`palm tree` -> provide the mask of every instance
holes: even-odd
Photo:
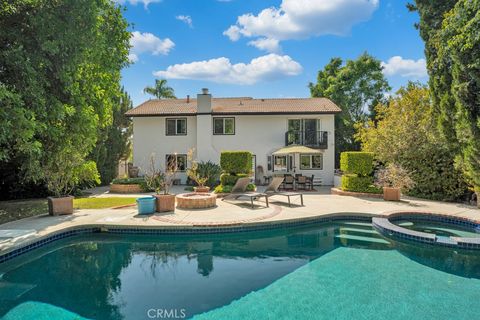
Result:
[[[155,86],[151,87],[152,86],[148,86],[144,88],[144,93],[147,93],[154,96],[159,99],[165,98],[166,99],[175,99],[176,97],[174,93],[174,89],[169,86],[168,87],[167,80],[163,79],[156,79],[155,82]]]

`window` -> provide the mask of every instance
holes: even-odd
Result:
[[[300,169],[302,170],[306,170],[315,169],[322,170],[323,168],[323,155],[321,154],[310,155],[308,154],[302,154],[300,157]]]
[[[235,133],[235,118],[214,118],[213,121],[213,130],[214,135],[234,135]]]
[[[171,171],[172,170],[176,167],[178,171],[185,171],[187,166],[187,155],[183,154],[168,154],[170,155],[166,155],[166,166],[167,170]]]
[[[172,118],[168,119],[167,117],[166,122],[166,134],[167,136],[180,135],[186,135],[187,133],[187,120],[186,118],[182,118],[174,119]]]
[[[279,156],[274,156],[274,171],[287,171],[287,157],[286,155],[283,155]]]

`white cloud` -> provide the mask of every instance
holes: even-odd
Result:
[[[279,8],[273,7],[267,8],[263,10],[257,15],[250,13],[239,16],[235,25],[230,26],[223,34],[227,36],[233,41],[237,41],[241,36],[246,37],[259,37],[269,39],[275,39],[279,41],[291,39],[303,39],[311,37],[329,34],[338,35],[343,35],[348,33],[353,25],[360,22],[368,20],[374,11],[378,8],[379,0],[283,0]]]
[[[114,2],[124,5],[126,3],[128,3],[132,5],[135,5],[143,3],[145,9],[148,9],[148,5],[152,3],[158,3],[163,1],[161,0],[114,0]]]
[[[263,50],[269,52],[277,53],[281,51],[280,48],[278,39],[260,38],[259,39],[253,40],[249,42],[248,41],[248,45],[254,46],[261,50]]]
[[[161,39],[152,34],[147,32],[143,33],[137,32],[139,31],[134,31],[130,40],[130,45],[132,46],[129,57],[131,62],[135,62],[138,61],[138,55],[147,52],[149,52],[154,55],[166,55],[171,51],[176,44],[168,38]]]
[[[191,17],[188,15],[179,15],[175,17],[177,18],[176,19],[185,23],[191,28],[193,28],[193,25]]]
[[[422,78],[427,76],[426,62],[425,59],[411,60],[413,59],[404,59],[400,56],[393,56],[386,62],[382,62],[383,72],[386,76],[390,76],[397,75],[404,77]]]
[[[213,59],[188,63],[171,65],[166,70],[154,72],[154,75],[160,78],[175,79],[184,79],[205,80],[220,83],[226,83],[246,85],[251,85],[261,81],[270,81],[287,76],[294,76],[300,74],[303,69],[301,65],[290,57],[285,55],[270,54],[253,59],[248,63],[240,63],[232,64],[228,58],[224,57]]]

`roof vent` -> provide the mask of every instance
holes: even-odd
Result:
[[[209,94],[209,89],[207,88],[202,88],[202,94],[207,95],[205,94]]]

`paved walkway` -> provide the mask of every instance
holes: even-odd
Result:
[[[0,225],[0,254],[49,234],[67,228],[85,225],[107,226],[144,227],[150,228],[161,227],[188,227],[238,225],[245,225],[293,220],[336,214],[359,214],[373,216],[381,216],[393,211],[419,211],[432,212],[468,218],[480,221],[480,210],[472,206],[454,203],[449,203],[407,198],[399,202],[387,202],[380,199],[343,196],[329,194],[329,188],[322,188],[317,192],[308,192],[304,194],[304,200],[305,206],[299,206],[299,199],[291,198],[294,205],[290,207],[285,203],[286,197],[277,196],[270,198],[270,207],[265,207],[265,203],[259,202],[255,208],[251,209],[248,202],[234,201],[223,201],[217,199],[217,208],[197,210],[184,210],[178,209],[173,213],[162,214],[158,213],[150,216],[139,216],[135,207],[128,207],[120,209],[88,209],[78,210],[72,215],[52,217],[46,214]],[[97,197],[114,196],[98,188],[92,195]],[[184,192],[182,187],[175,187],[174,192]]]

